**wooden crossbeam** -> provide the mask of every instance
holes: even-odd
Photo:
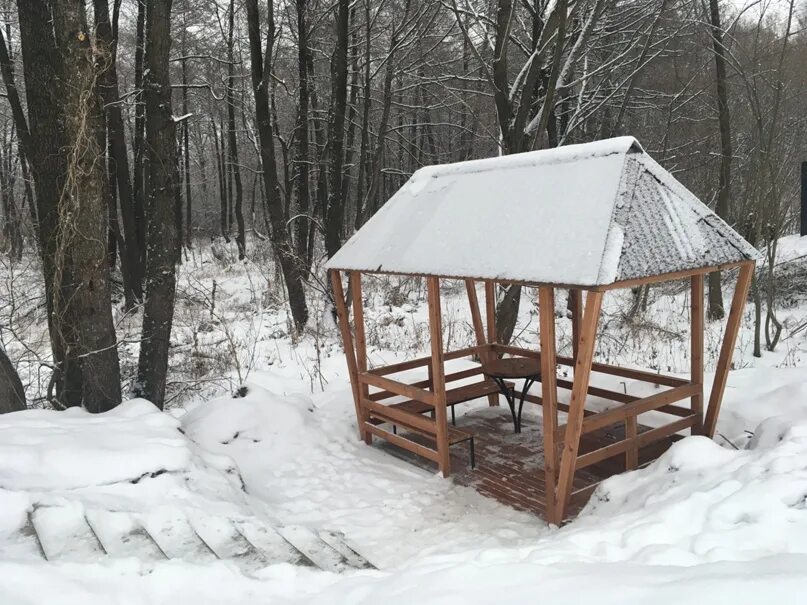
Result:
[[[381,376],[392,374],[427,366],[431,363],[431,356],[425,356],[409,360],[375,368],[369,371],[370,373]],[[453,351],[444,353],[443,359],[446,361],[477,355],[484,351],[487,347],[478,345],[460,349]]]
[[[401,410],[391,406],[387,406],[368,400],[364,400],[364,406],[368,409],[370,417],[374,417],[404,426],[408,426],[433,436],[437,434],[437,427],[435,421],[425,416]]]
[[[439,453],[434,450],[416,442],[386,430],[378,426],[366,423],[365,427],[368,432],[386,440],[395,445],[401,448],[438,463],[439,465]]]
[[[693,426],[697,423],[697,416],[692,414],[686,417],[673,422],[641,433],[582,455],[576,459],[575,469],[579,470],[613,457],[632,450],[637,450]]]
[[[445,379],[446,383],[452,382],[481,374],[482,370],[480,365],[463,370],[450,373],[445,375]],[[370,394],[370,399],[374,401],[380,401],[392,397],[400,396],[399,394],[387,390],[383,390],[378,392]],[[431,388],[430,379],[425,379],[411,384],[411,386],[423,389]]]
[[[368,372],[359,372],[359,381],[364,385],[368,385],[388,391],[396,395],[423,402],[434,406],[437,402],[435,395],[436,394],[413,385],[394,380],[389,378],[375,375]],[[364,397],[369,400],[369,395]]]

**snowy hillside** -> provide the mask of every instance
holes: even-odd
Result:
[[[209,292],[217,281],[216,312],[195,311],[190,296],[178,318],[176,363],[226,358],[230,342],[242,353],[215,381],[199,382],[163,414],[144,400],[133,400],[104,415],[34,410],[0,417],[0,602],[4,605],[51,603],[415,603],[615,603],[801,603],[807,586],[807,336],[799,327],[807,310],[798,295],[780,313],[787,330],[777,351],[756,359],[750,355],[750,308],[738,347],[715,443],[698,437],[684,439],[651,466],[603,482],[580,517],[561,528],[549,527],[536,517],[509,508],[357,441],[350,387],[336,334],[323,305],[317,332],[294,344],[285,335],[283,310],[254,298],[257,270],[248,265],[225,268],[207,264],[182,279],[184,292]],[[625,300],[611,299],[601,328],[599,359],[638,364],[650,360],[660,371],[683,372],[686,368],[686,294],[672,288],[654,290],[646,313],[631,323],[621,316]],[[368,333],[371,363],[412,357],[426,345],[423,292],[404,282],[386,282],[369,291]],[[446,346],[457,349],[472,338],[461,288],[445,288]],[[226,540],[276,531],[314,564],[297,565],[273,543],[253,557]],[[533,293],[525,291],[516,338],[523,344],[535,344]],[[338,548],[354,549],[374,568],[333,563],[334,553],[317,540],[340,535]],[[721,327],[711,323],[707,333],[707,363],[713,365]],[[783,242],[783,258],[799,259],[802,241]],[[558,321],[558,340],[568,345],[568,322]],[[219,559],[217,549],[233,554]]]

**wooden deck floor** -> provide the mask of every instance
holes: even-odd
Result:
[[[476,469],[470,468],[468,443],[457,444],[451,448],[452,479],[455,483],[471,487],[484,496],[491,497],[505,505],[543,517],[545,506],[545,494],[543,444],[540,419],[534,415],[525,413],[520,434],[515,434],[509,410],[506,405],[494,408],[478,408],[457,418],[457,427],[475,434]],[[595,485],[605,478],[624,471],[624,456],[619,456],[575,473],[573,490],[581,490]],[[586,436],[581,444],[581,453],[593,450],[623,438],[621,429],[612,427]],[[380,439],[375,439],[375,446],[425,469],[436,472],[436,465],[430,461],[400,449]],[[640,465],[650,461],[662,454],[673,442],[668,440],[640,450]],[[573,498],[567,511],[567,518],[575,517],[587,502],[590,492]],[[409,439],[420,440],[416,435],[408,434]]]

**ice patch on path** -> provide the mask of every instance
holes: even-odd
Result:
[[[144,399],[132,399],[103,414],[91,414],[82,409],[74,408],[64,411],[42,410],[28,410],[0,416],[0,488],[10,490],[71,489],[133,480],[152,473],[185,470],[190,463],[191,453],[186,440],[179,431],[179,422]]]

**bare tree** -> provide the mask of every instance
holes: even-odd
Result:
[[[107,261],[107,211],[105,192],[103,125],[103,114],[97,93],[97,78],[92,40],[87,23],[84,3],[80,0],[51,3],[46,0],[18,3],[31,137],[31,160],[37,192],[40,249],[42,254],[51,339],[56,369],[56,403],[69,406],[82,405],[91,411],[104,411],[120,403],[120,372],[110,300],[109,267]],[[41,27],[50,21],[52,28]]]
[[[164,402],[169,348],[173,318],[176,284],[177,234],[175,200],[178,186],[176,167],[177,160],[175,135],[176,127],[173,115],[169,71],[169,55],[171,44],[171,0],[146,0],[146,16],[144,62],[145,140],[146,144],[145,167],[148,216],[145,301],[136,393],[162,408]]]
[[[270,237],[275,254],[283,275],[289,298],[289,303],[295,327],[299,332],[303,329],[308,319],[308,312],[303,285],[303,269],[300,260],[296,257],[284,216],[284,211],[275,155],[274,135],[269,93],[275,37],[274,8],[271,1],[266,7],[267,21],[266,44],[262,43],[258,4],[258,0],[246,0],[252,79],[261,162],[267,198],[266,206],[271,230]]]

